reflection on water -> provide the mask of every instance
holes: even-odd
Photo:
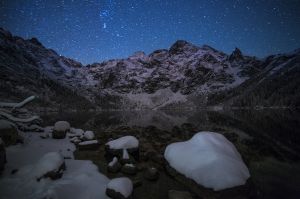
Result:
[[[190,111],[115,111],[91,113],[85,113],[77,112],[73,113],[47,114],[42,116],[46,125],[51,125],[58,120],[67,120],[75,127],[93,130],[98,133],[105,130],[114,128],[119,126],[142,127],[154,126],[177,136],[178,130],[182,134],[181,139],[189,139],[196,131],[213,131],[225,134],[227,138],[234,142],[249,167],[254,184],[257,188],[258,195],[262,198],[300,198],[300,166],[299,162],[300,158],[300,137],[299,133],[300,125],[300,112],[288,110],[236,110],[234,111],[223,111],[219,112],[203,111],[194,112]]]

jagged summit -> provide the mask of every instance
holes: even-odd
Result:
[[[172,54],[178,54],[183,52],[184,51],[192,51],[194,52],[198,50],[198,47],[184,40],[178,40],[170,47],[169,52]]]
[[[240,49],[239,48],[235,48],[235,49],[229,57],[229,61],[240,60],[244,59],[244,57]]]

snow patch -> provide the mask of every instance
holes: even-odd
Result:
[[[60,153],[56,152],[50,152],[46,154],[37,162],[37,163],[34,167],[34,171],[33,169],[34,175],[37,179],[41,177],[45,174],[51,171],[58,171],[60,166],[64,163],[64,159],[62,155]]]
[[[107,185],[107,189],[108,188],[120,193],[126,198],[130,196],[132,192],[133,188],[132,182],[129,178],[123,177],[119,178],[112,179]]]
[[[90,140],[94,139],[95,135],[94,135],[93,131],[86,131],[83,136],[85,139]]]
[[[82,146],[85,145],[98,144],[98,141],[96,140],[91,140],[87,141],[81,142],[78,144]]]
[[[118,138],[118,139],[107,142],[106,145],[108,145],[110,149],[124,149],[137,148],[139,146],[139,142],[136,137],[132,136],[123,136],[125,137]]]

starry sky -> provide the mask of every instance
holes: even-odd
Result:
[[[0,0],[0,26],[10,31],[14,34],[26,38],[36,37],[48,48],[52,48],[60,54],[77,60],[85,64],[102,61],[114,58],[125,58],[137,51],[143,51],[148,54],[157,49],[168,48],[178,39],[183,39],[200,46],[206,44],[228,53],[232,52],[236,46],[245,54],[260,57],[275,53],[288,52],[300,47],[300,0],[163,0],[32,0]]]

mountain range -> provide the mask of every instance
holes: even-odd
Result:
[[[38,96],[38,106],[59,109],[89,109],[93,108],[102,109],[192,109],[210,106],[228,107],[232,106],[239,107],[298,107],[300,103],[300,49],[286,54],[272,55],[262,59],[245,55],[237,48],[229,55],[206,45],[200,47],[183,40],[178,40],[168,49],[157,50],[148,55],[142,52],[137,52],[125,59],[115,59],[93,64],[84,65],[76,61],[57,54],[54,50],[45,48],[35,37],[27,40],[17,36],[13,36],[9,31],[0,28],[0,101],[16,101],[32,95]]]

